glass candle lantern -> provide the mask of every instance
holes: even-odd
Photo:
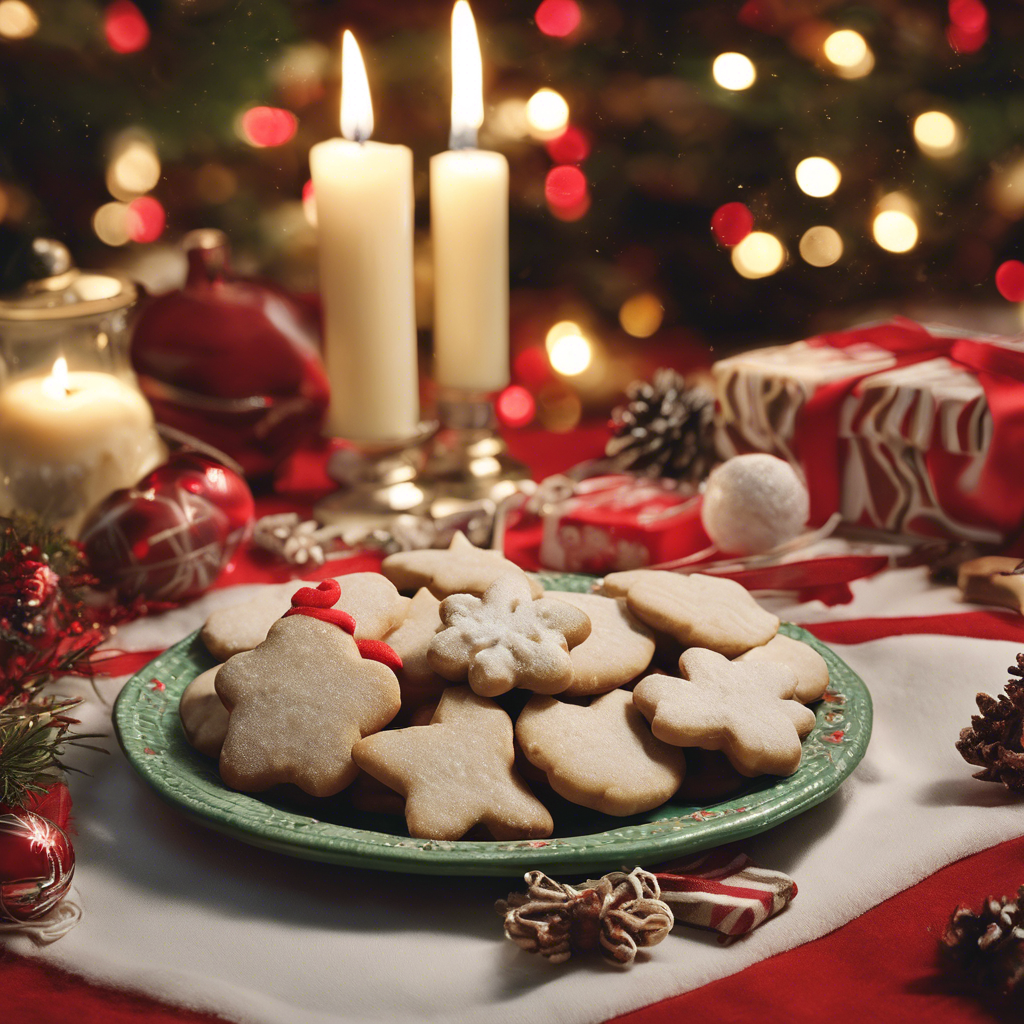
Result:
[[[81,271],[73,266],[65,246],[48,240],[36,240],[33,248],[45,274],[14,294],[0,298],[0,514],[30,510],[75,537],[88,511],[115,489],[130,486],[165,460],[167,452],[157,433],[149,404],[139,391],[128,358],[128,322],[137,294],[132,282],[114,273]]]

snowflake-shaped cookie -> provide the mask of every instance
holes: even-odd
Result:
[[[748,776],[760,774],[790,775],[798,769],[801,757],[800,736],[812,730],[816,716],[792,697],[796,687],[796,677],[789,668],[774,663],[741,664],[708,649],[690,648],[679,659],[683,679],[654,674],[645,678],[634,688],[633,701],[650,723],[654,736],[673,745],[723,751],[737,770]]]
[[[480,598],[467,594],[457,594],[444,599],[439,608],[443,628],[433,638],[427,652],[428,661],[435,671],[453,682],[467,681],[475,693],[487,697],[497,696],[517,686],[547,694],[560,692],[569,686],[573,678],[573,669],[568,650],[587,639],[592,625],[586,614],[563,602],[550,598],[532,599],[529,583],[525,578],[506,576],[495,581]]]

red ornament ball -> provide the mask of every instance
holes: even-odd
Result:
[[[181,453],[131,488],[115,491],[90,514],[80,537],[91,569],[106,587],[116,588],[123,599],[130,600],[140,596],[153,601],[178,602],[197,598],[212,586],[251,529],[254,513],[253,498],[244,480],[228,468],[194,453]]]
[[[33,812],[21,809],[0,814],[0,921],[11,922],[33,921],[47,914],[61,902],[70,888],[75,866],[74,850],[67,834],[53,822]]]
[[[1001,296],[1009,302],[1024,302],[1024,262],[1017,260],[1010,260],[1001,264],[997,269],[995,275],[996,286]]]
[[[712,231],[718,243],[726,247],[733,247],[745,238],[752,230],[754,225],[754,218],[752,213],[746,205],[740,202],[731,202],[719,207],[714,213],[711,219],[711,225]]]

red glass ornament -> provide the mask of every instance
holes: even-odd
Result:
[[[1024,302],[1024,263],[1018,260],[1010,260],[1001,264],[996,271],[995,276],[996,287],[1003,298],[1010,302]]]
[[[189,251],[189,277],[182,290],[150,299],[141,310],[132,338],[132,359],[143,391],[153,406],[157,420],[199,438],[230,455],[251,479],[269,476],[286,457],[319,432],[329,401],[329,386],[319,353],[318,327],[313,316],[288,293],[270,283],[233,277],[229,269],[227,240],[218,232],[204,231],[193,234],[194,245]]]
[[[45,915],[58,905],[68,892],[73,877],[75,860],[73,847],[66,833],[52,821],[27,809],[0,814],[0,921],[23,922],[35,920]]]
[[[243,479],[229,469],[194,453],[181,453],[130,488],[114,492],[90,514],[80,537],[91,569],[105,586],[115,588],[125,601],[141,596],[153,601],[176,602],[197,598],[212,586],[250,530],[254,511],[252,496]]]
[[[714,213],[711,220],[711,227],[717,241],[722,245],[728,247],[735,246],[747,236],[752,231],[754,223],[753,215],[747,206],[740,202],[731,202],[719,207]]]

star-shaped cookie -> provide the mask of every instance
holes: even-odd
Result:
[[[577,706],[539,695],[532,698],[517,718],[515,737],[527,759],[547,774],[549,784],[560,795],[573,802],[611,815],[629,815],[648,810],[665,802],[677,790],[685,775],[685,751],[655,738],[628,691],[618,689],[595,698],[589,706]]]
[[[400,590],[406,591],[426,586],[440,599],[458,593],[468,593],[479,596],[499,577],[513,576],[529,581],[532,596],[539,597],[543,592],[543,586],[499,552],[475,547],[462,532],[456,532],[447,550],[426,549],[395,553],[385,558],[381,567],[384,574]]]
[[[746,589],[735,581],[703,574],[685,574],[654,570],[634,570],[608,575],[603,582],[602,592],[609,596],[625,596],[629,610],[639,619],[656,630],[669,634],[685,646],[708,648],[731,658],[768,642],[778,631],[779,619],[760,607]]]
[[[227,786],[246,792],[259,792],[279,783],[292,783],[313,796],[328,797],[345,788],[358,773],[350,751],[360,738],[384,727],[396,716],[400,706],[399,684],[394,672],[382,663],[362,657],[355,639],[337,625],[304,615],[292,615],[273,624],[265,641],[253,650],[235,656],[220,669],[215,680],[216,691],[230,711],[227,734],[220,755],[220,775]]]
[[[707,649],[691,648],[681,655],[679,665],[684,679],[652,674],[636,685],[632,700],[650,723],[655,737],[678,746],[723,751],[737,770],[748,776],[760,774],[790,775],[798,769],[801,757],[800,735],[813,729],[815,714],[791,698],[797,683],[791,670],[779,664],[739,664]]]
[[[564,602],[550,598],[532,599],[527,580],[513,576],[504,576],[495,581],[480,598],[467,594],[457,594],[444,599],[439,608],[443,628],[433,637],[427,652],[428,663],[442,676],[456,682],[468,681],[473,691],[482,696],[495,697],[517,686],[543,693],[557,693],[569,686],[574,675],[568,649],[583,642],[591,632],[590,620],[584,613]]]
[[[364,771],[404,796],[407,826],[411,837],[455,841],[476,825],[483,825],[496,840],[544,838],[553,831],[553,822],[547,809],[536,799],[514,769],[513,724],[506,712],[492,701],[478,696],[466,687],[451,687],[445,691],[429,725],[377,733],[357,742],[352,755]]]

